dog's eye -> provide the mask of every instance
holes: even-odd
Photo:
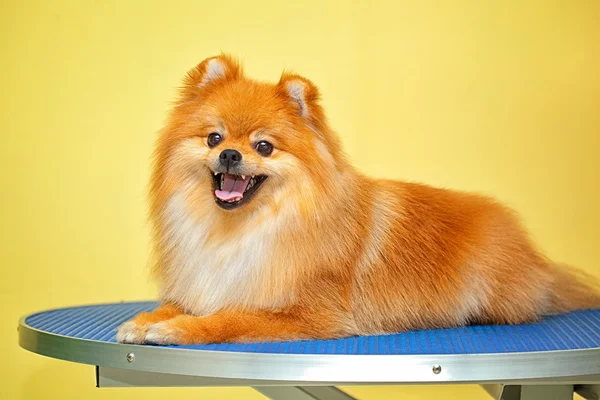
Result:
[[[207,142],[208,146],[212,148],[213,147],[217,146],[222,140],[222,136],[220,134],[216,133],[212,133],[208,135]]]
[[[273,150],[273,145],[270,143],[266,141],[261,141],[257,143],[255,147],[257,152],[262,156],[266,157],[270,155],[272,155],[271,154]]]

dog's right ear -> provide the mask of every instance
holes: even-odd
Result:
[[[243,74],[242,69],[237,61],[230,56],[223,54],[219,56],[207,58],[188,72],[184,80],[184,86],[182,89],[182,95],[189,98],[198,94],[205,88],[211,85],[215,85],[224,82],[239,79]]]
[[[291,103],[295,106],[299,115],[305,118],[311,118],[314,114],[315,109],[318,108],[319,92],[316,86],[309,80],[301,76],[288,72],[284,72],[281,77],[278,86],[285,97],[289,99]]]

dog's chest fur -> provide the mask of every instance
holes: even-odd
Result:
[[[225,308],[276,308],[284,305],[289,298],[289,291],[270,290],[267,296],[264,289],[271,287],[268,281],[274,240],[276,233],[276,224],[270,223],[259,224],[249,231],[233,235],[231,239],[217,244],[210,240],[211,229],[215,229],[215,219],[208,217],[200,221],[188,210],[183,194],[176,193],[169,200],[164,208],[162,238],[169,252],[169,265],[163,266],[164,278],[160,289],[162,299],[176,302],[185,308],[187,312],[197,315],[207,315]]]

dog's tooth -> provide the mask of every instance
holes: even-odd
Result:
[[[213,172],[216,177],[218,174],[218,172]]]
[[[245,180],[245,175],[241,175],[242,180]]]

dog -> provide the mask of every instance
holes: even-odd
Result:
[[[517,324],[533,322],[547,315],[600,306],[598,287],[576,270],[551,262],[532,244],[515,213],[492,198],[415,183],[369,178],[355,169],[344,156],[338,136],[329,125],[319,101],[319,90],[309,79],[285,71],[276,85],[246,78],[238,61],[227,54],[208,58],[188,72],[175,105],[157,142],[150,193],[155,259],[154,275],[159,283],[161,305],[153,312],[140,314],[118,328],[117,340],[124,343],[191,344],[329,339],[361,335],[389,334],[408,330],[457,327],[473,324]]]

